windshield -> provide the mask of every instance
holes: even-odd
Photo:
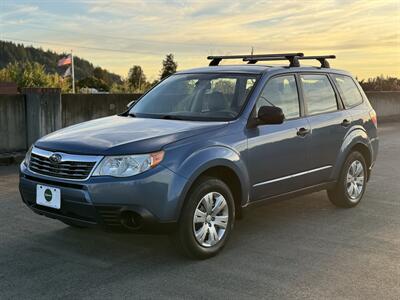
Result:
[[[217,74],[177,74],[169,77],[141,98],[130,110],[129,114],[140,117],[192,120],[219,121],[234,119],[240,112],[249,94],[256,82],[258,76],[249,74]]]

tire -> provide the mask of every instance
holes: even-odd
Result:
[[[233,195],[229,188],[224,182],[219,179],[211,177],[202,177],[196,182],[186,198],[181,214],[177,229],[171,236],[172,240],[181,252],[188,257],[198,259],[205,259],[214,256],[222,250],[228,240],[234,225],[235,215],[235,207]]]
[[[72,222],[68,221],[60,221],[63,223],[69,226],[74,228],[81,229],[87,228],[86,226],[78,225]]]
[[[337,184],[335,188],[328,190],[328,196],[330,200],[335,206],[345,208],[349,208],[354,207],[359,204],[362,198],[366,188],[367,178],[367,168],[364,157],[361,153],[357,151],[352,151],[348,156],[342,168],[340,176]],[[362,166],[362,170],[358,169]],[[355,176],[352,175],[355,173]]]

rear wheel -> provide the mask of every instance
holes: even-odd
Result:
[[[367,171],[367,167],[363,155],[357,151],[354,151],[348,156],[344,165],[338,182],[335,188],[331,190],[328,190],[328,195],[331,202],[335,205],[339,207],[343,207],[348,208],[356,206],[361,200],[365,191],[366,187]]]
[[[222,181],[216,178],[208,177],[204,177],[197,182],[195,187],[189,194],[186,200],[182,211],[177,230],[172,237],[174,242],[185,255],[194,258],[203,259],[211,257],[217,254],[225,245],[229,237],[234,224],[235,214],[235,208],[233,196],[228,186]]]

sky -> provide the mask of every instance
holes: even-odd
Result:
[[[113,72],[126,77],[130,66],[141,65],[149,80],[158,79],[162,60],[168,52],[174,54],[180,70],[207,65],[206,56],[211,55],[248,54],[253,46],[255,54],[266,53],[303,52],[307,55],[335,54],[338,58],[330,63],[332,67],[348,70],[360,79],[383,75],[400,77],[400,0],[357,0],[247,1],[205,0],[201,1],[133,0],[129,1],[113,0],[46,0],[36,1],[0,0],[0,39],[22,43],[60,52],[68,52],[72,49],[75,54]]]

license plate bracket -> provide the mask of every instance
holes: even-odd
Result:
[[[36,188],[36,204],[56,209],[60,209],[61,207],[61,190],[58,188],[42,185],[37,185]]]

